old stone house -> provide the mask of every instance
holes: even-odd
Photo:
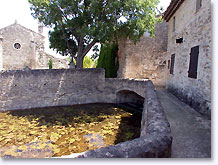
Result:
[[[152,80],[156,86],[165,86],[170,91],[183,101],[187,103],[201,113],[210,118],[211,112],[211,71],[212,67],[211,44],[211,4],[210,0],[172,0],[169,6],[163,16],[164,22],[160,24],[156,25],[155,33],[156,37],[152,38],[146,35],[142,37],[140,42],[135,45],[130,41],[120,41],[119,46],[119,59],[120,67],[118,71],[118,76],[122,78],[147,78]]]
[[[15,23],[4,28],[0,29],[0,70],[13,70],[22,69],[28,66],[29,68],[34,69],[48,69],[49,67],[48,63],[50,59],[52,60],[53,64],[53,68],[66,68],[68,67],[67,62],[67,60],[56,58],[44,52],[44,41],[45,37],[41,34],[43,30],[42,31],[42,26],[39,26],[39,33],[37,33],[19,24],[15,21]]]
[[[197,111],[210,117],[211,111],[211,80],[212,66],[211,43],[211,4],[210,0],[173,0],[164,15],[164,19],[168,22],[169,29],[168,30],[168,46],[167,51],[168,57],[171,62],[169,78],[167,84],[167,89],[173,93],[185,102],[194,107]]]

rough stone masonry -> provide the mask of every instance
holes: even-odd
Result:
[[[181,2],[177,0],[173,3],[177,3],[180,4],[179,8],[173,13],[173,11],[176,5],[172,3],[171,7],[168,10],[164,17],[168,22],[169,29],[168,30],[168,43],[167,54],[169,61],[174,53],[175,57],[174,70],[173,74],[169,74],[169,78],[167,82],[167,87],[169,91],[170,91],[182,100],[191,106],[197,111],[203,114],[209,118],[211,117],[211,85],[212,63],[211,40],[211,1],[209,0],[186,0]],[[196,77],[190,77],[189,75],[191,64],[191,54],[192,48],[197,47],[199,48],[198,59],[196,59]],[[179,43],[175,40],[182,38],[183,42]]]
[[[63,106],[76,104],[99,103],[116,103],[121,99],[117,99],[118,95],[121,91],[129,91],[129,93],[134,93],[145,98],[142,118],[141,123],[141,134],[140,138],[118,144],[114,146],[105,147],[95,150],[89,151],[75,155],[70,155],[71,158],[140,158],[138,157],[149,158],[170,157],[172,139],[170,127],[163,110],[157,98],[152,82],[148,80],[111,79],[105,79],[105,73],[103,69],[70,69],[66,70],[28,70],[6,71],[0,72],[0,77],[1,81],[0,88],[0,111],[9,110],[17,110],[43,107],[58,106]]]
[[[68,60],[64,59],[57,58],[44,52],[44,41],[45,37],[40,34],[33,31],[15,22],[15,23],[4,28],[0,29],[0,70],[11,70],[22,69],[28,66],[29,68],[34,69],[46,69],[50,68],[48,63],[50,59],[52,60],[54,69],[64,69],[68,68],[68,63],[67,65]]]
[[[118,76],[121,78],[146,78],[151,79],[155,86],[162,86],[167,88],[171,92],[183,101],[191,106],[198,112],[209,118],[211,117],[211,79],[212,69],[211,34],[211,0],[173,0],[170,4],[163,16],[164,22],[156,25],[154,38],[149,37],[146,33],[141,39],[140,42],[135,45],[134,43],[128,40],[119,40],[119,62],[120,66],[118,72]],[[198,58],[191,56],[192,48],[199,48]],[[197,74],[193,77],[189,76],[189,72]],[[192,71],[193,68],[197,70]]]
[[[168,76],[167,57],[167,43],[168,25],[165,21],[160,23],[155,26],[155,38],[150,37],[148,33],[145,33],[138,43],[134,44],[132,41],[124,39],[119,39],[119,48],[118,57],[119,63],[118,78],[124,78],[149,79],[157,86],[166,86]]]

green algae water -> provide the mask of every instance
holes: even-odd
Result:
[[[55,107],[35,109],[14,111],[0,112],[0,157],[5,158],[41,158],[60,157],[65,155],[69,155],[73,153],[78,153],[120,143],[126,141],[131,140],[140,136],[141,113],[113,104],[87,104],[85,105],[78,105],[66,107]]]

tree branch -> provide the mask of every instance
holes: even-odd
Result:
[[[69,43],[68,38],[65,33],[65,27],[62,23],[61,28],[62,32],[64,37],[64,39],[67,45],[67,47],[72,58],[74,58],[76,54],[76,52],[73,52],[73,51],[70,46]]]
[[[90,44],[86,46],[82,54],[83,58],[85,56],[96,43],[96,41],[94,39]]]
[[[61,6],[58,5],[60,4],[54,3],[57,7],[62,15],[65,19],[66,22],[68,20],[67,16],[62,10]]]

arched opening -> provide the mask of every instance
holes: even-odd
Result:
[[[117,104],[121,104],[121,105],[130,107],[138,111],[143,111],[144,97],[143,97],[132,91],[127,90],[124,90],[117,92],[116,97],[116,102]]]

